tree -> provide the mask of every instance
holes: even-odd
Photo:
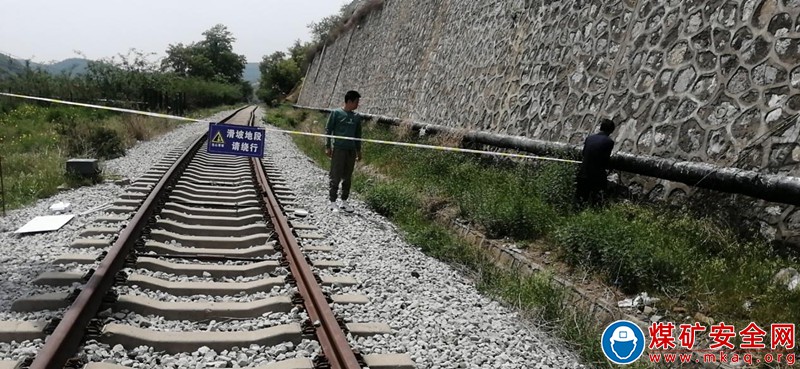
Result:
[[[196,77],[212,81],[236,84],[242,81],[242,73],[246,64],[246,57],[233,53],[232,43],[236,40],[224,25],[219,24],[202,33],[206,38],[202,41],[185,46],[181,43],[169,46],[167,50],[167,56],[162,63],[162,70],[171,71],[186,77]]]
[[[264,57],[259,65],[261,75],[259,87],[257,94],[258,98],[267,103],[271,104],[285,97],[297,84],[301,78],[301,70],[293,58],[287,56],[285,53],[279,51]]]
[[[299,68],[302,74],[304,74],[308,67],[309,61],[308,55],[310,50],[313,46],[313,44],[307,42],[302,44],[300,40],[296,40],[294,44],[289,49],[290,58],[292,59]]]

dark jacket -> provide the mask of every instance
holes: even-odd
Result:
[[[331,135],[345,137],[362,138],[362,119],[360,115],[354,112],[346,112],[341,108],[333,110],[330,114],[326,127],[326,135]],[[326,139],[326,148],[344,149],[361,151],[361,141],[342,139],[335,139],[328,137]]]
[[[607,175],[607,170],[609,166],[610,156],[615,143],[606,132],[601,132],[587,137],[584,143],[582,154],[583,158],[580,170],[580,174],[583,178],[604,179]]]

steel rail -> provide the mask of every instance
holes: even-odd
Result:
[[[362,368],[326,299],[292,232],[287,219],[284,215],[271,188],[270,182],[263,167],[261,158],[251,158],[251,165],[254,172],[274,228],[287,259],[291,274],[296,281],[298,289],[323,351],[323,355],[332,369],[357,369]]]
[[[96,315],[106,296],[116,282],[116,276],[124,266],[127,256],[141,236],[158,205],[158,201],[169,188],[170,184],[177,178],[200,147],[207,135],[202,135],[179,157],[156,184],[126,227],[118,236],[110,249],[77,297],[65,313],[63,317],[36,356],[29,369],[60,369],[73,357],[80,347],[87,327]],[[238,109],[220,122],[227,121],[248,106]]]

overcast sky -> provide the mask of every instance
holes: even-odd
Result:
[[[197,42],[203,39],[202,33],[217,24],[224,24],[235,38],[234,52],[245,56],[249,62],[259,62],[263,56],[276,51],[284,51],[297,39],[309,42],[310,34],[307,25],[329,15],[335,14],[349,0],[105,0],[0,0],[0,52],[10,54],[15,57],[41,62],[57,61],[77,56],[76,51],[81,51],[88,59],[99,59],[127,53],[130,48],[163,56],[169,44]]]

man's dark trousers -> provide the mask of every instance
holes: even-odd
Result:
[[[341,196],[342,200],[347,200],[349,197],[352,176],[356,159],[356,149],[347,149],[333,148],[332,153],[332,158],[330,172],[330,187],[329,198],[331,202],[336,201],[340,180],[342,187],[342,192]]]
[[[607,188],[607,180],[606,176],[597,174],[593,175],[587,175],[583,173],[579,173],[577,179],[576,194],[579,204],[584,205],[590,205],[594,206],[603,202],[603,198],[605,197]]]

